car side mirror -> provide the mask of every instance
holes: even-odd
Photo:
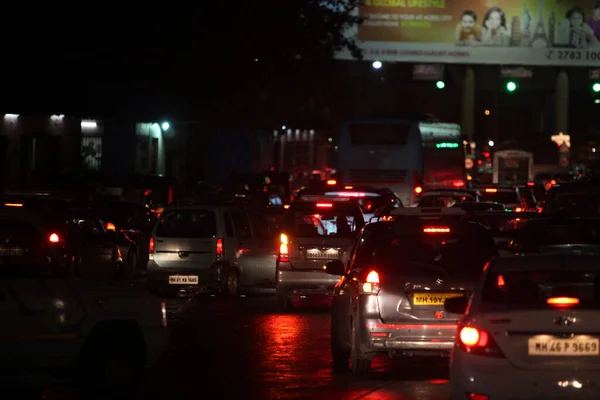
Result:
[[[327,274],[336,275],[343,275],[345,270],[345,266],[344,263],[339,260],[334,260],[329,262],[328,262],[325,267],[325,271]]]
[[[463,296],[455,297],[447,299],[444,303],[444,308],[447,312],[455,314],[465,314],[468,304],[468,299]]]

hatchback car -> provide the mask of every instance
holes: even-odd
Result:
[[[277,303],[284,308],[290,304],[290,300],[307,299],[309,294],[314,299],[319,297],[326,303],[330,300],[332,291],[340,276],[334,276],[325,273],[324,266],[330,260],[347,260],[358,233],[364,225],[363,213],[357,203],[349,198],[339,198],[325,197],[324,200],[310,200],[306,198],[302,201],[295,201],[287,212],[284,230],[280,237],[279,255],[276,263]]]
[[[393,221],[372,223],[365,227],[356,242],[348,262],[334,261],[327,264],[326,271],[335,276],[343,275],[334,290],[331,321],[331,349],[334,366],[347,367],[349,361],[354,372],[365,372],[371,369],[372,360],[377,354],[439,356],[448,355],[453,346],[459,313],[445,313],[443,308],[445,299],[470,295],[486,262],[497,253],[493,238],[483,226],[463,219],[464,211],[455,209],[432,209],[406,208],[392,212]]]
[[[486,267],[481,280],[469,304],[466,298],[446,300],[445,310],[453,314],[466,313],[458,325],[457,340],[452,351],[450,365],[450,379],[452,399],[517,399],[600,398],[600,389],[597,378],[600,371],[600,258],[596,256],[567,256],[545,255],[493,259]]]

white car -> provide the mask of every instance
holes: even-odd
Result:
[[[457,339],[450,358],[450,381],[453,400],[464,400],[588,398],[600,399],[600,257],[594,256],[532,256],[494,259],[486,265],[479,284],[469,303],[465,297],[446,300],[445,311],[455,313],[466,312],[458,324]]]

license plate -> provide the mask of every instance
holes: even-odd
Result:
[[[0,247],[0,256],[22,256],[24,251],[23,252],[23,248],[13,247]]]
[[[339,251],[335,250],[326,250],[310,249],[306,251],[306,255],[307,259],[338,259],[339,257]]]
[[[452,298],[457,297],[461,297],[464,295],[460,293],[414,293],[413,298],[413,305],[438,306],[443,306],[446,300]]]
[[[187,276],[175,275],[173,276],[169,276],[169,284],[194,285],[198,284],[198,276]]]
[[[532,356],[596,356],[600,355],[600,346],[599,339],[591,338],[585,338],[577,337],[565,339],[545,338],[533,337],[528,339],[528,354]]]

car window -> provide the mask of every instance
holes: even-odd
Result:
[[[252,237],[252,232],[251,228],[250,221],[246,213],[237,211],[231,213],[232,220],[234,227],[234,233],[236,238],[243,239],[247,239]]]
[[[216,220],[215,215],[212,211],[200,210],[172,210],[162,214],[158,224],[155,236],[171,238],[211,238],[216,236]]]
[[[298,237],[324,237],[328,236],[345,237],[351,237],[355,236],[364,224],[362,216],[348,209],[339,208],[330,210],[309,210],[303,211],[297,210],[291,213],[291,219],[292,229]]]
[[[423,200],[419,202],[419,207],[452,207],[457,204],[467,201],[472,201],[474,197],[466,195],[432,195],[430,196],[424,196]]]
[[[498,308],[539,309],[548,309],[547,299],[553,297],[576,297],[580,302],[577,307],[582,308],[600,309],[600,274],[596,271],[570,271],[566,270],[556,271],[512,271],[499,273],[492,270],[487,276],[484,285],[482,295],[482,305]]]
[[[55,245],[51,240],[50,235],[47,239],[38,231],[34,225],[28,222],[18,220],[1,218],[0,221],[0,277],[41,277],[52,276],[56,271],[58,267],[58,261],[52,257],[52,251],[51,247]],[[61,240],[62,238],[56,236],[51,239]]]

